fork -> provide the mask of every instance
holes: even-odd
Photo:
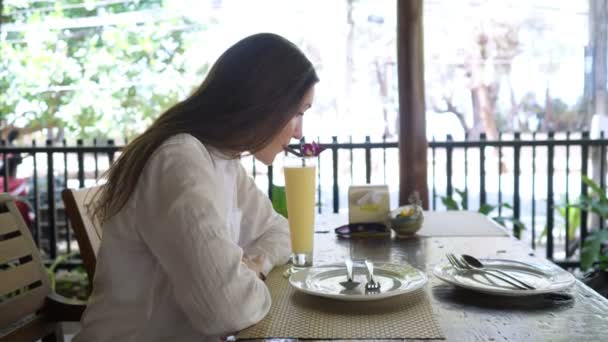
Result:
[[[451,265],[458,271],[482,271],[473,268],[467,264],[459,260],[454,254],[448,253],[446,256]],[[522,290],[530,290],[523,286],[504,277],[497,274],[490,272],[486,271],[480,273],[484,274],[491,275],[500,280],[507,283],[516,288]]]
[[[374,280],[374,267],[373,263],[367,260],[365,260],[365,264],[369,274],[369,279],[365,286],[366,293],[372,294],[375,293],[379,293],[380,291],[380,283]]]

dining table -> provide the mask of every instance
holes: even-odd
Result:
[[[440,280],[432,272],[436,266],[447,262],[446,253],[467,254],[483,258],[507,259],[538,265],[556,266],[552,262],[533,250],[529,245],[511,235],[509,231],[486,216],[475,212],[463,211],[453,211],[437,212],[425,211],[422,228],[415,234],[406,238],[397,238],[393,232],[390,237],[376,238],[341,238],[333,230],[348,223],[348,215],[332,213],[317,214],[315,221],[314,250],[314,266],[343,263],[346,258],[357,260],[372,260],[376,263],[408,264],[425,274],[429,281],[419,290],[430,308],[429,313],[437,323],[440,332],[429,339],[453,341],[608,341],[608,300],[577,279],[571,287],[558,293],[530,296],[507,296],[488,294],[461,288]],[[264,336],[263,340],[297,340],[299,336]],[[331,339],[370,340],[370,337],[348,336],[333,336]],[[302,296],[299,301],[307,301],[310,295],[293,292],[289,296]],[[325,307],[340,305],[339,301],[327,299]],[[327,339],[307,335],[306,339],[317,340]],[[252,339],[246,333],[236,339]],[[427,340],[416,338],[395,338],[402,340]],[[270,311],[275,318],[283,313]],[[260,324],[273,317],[266,317]]]

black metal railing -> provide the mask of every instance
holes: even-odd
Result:
[[[501,135],[498,140],[487,140],[483,134],[478,140],[454,141],[449,135],[445,141],[429,141],[428,160],[430,202],[431,210],[441,210],[446,208],[439,199],[455,196],[456,191],[466,194],[462,207],[472,211],[488,203],[496,205],[497,216],[505,216],[508,202],[512,219],[523,222],[526,228],[519,237],[528,241],[533,249],[542,250],[546,257],[570,268],[579,264],[578,250],[589,230],[587,213],[581,212],[580,226],[575,237],[570,236],[570,221],[566,219],[563,227],[556,227],[555,213],[560,195],[567,204],[589,191],[581,181],[583,175],[589,175],[590,155],[599,156],[600,173],[599,186],[605,187],[606,138],[590,139],[588,133],[564,134],[531,135],[527,137],[517,134]],[[5,192],[9,190],[10,181],[15,178],[26,179],[32,190],[20,199],[30,204],[35,219],[31,228],[35,239],[47,259],[53,259],[59,254],[72,252],[73,240],[63,208],[60,193],[65,187],[78,188],[92,185],[109,166],[121,148],[108,141],[101,145],[95,141],[87,147],[80,139],[75,146],[55,145],[49,141],[43,146],[16,147],[1,143],[0,150],[3,165],[10,165],[10,159],[17,155],[24,157],[16,175],[8,167],[4,167],[3,184]],[[394,141],[372,142],[370,136],[354,143],[352,137],[343,143],[336,136],[327,141],[320,141],[327,150],[318,157],[318,211],[338,212],[347,209],[347,189],[350,184],[388,183],[391,192],[391,206],[397,206],[398,176],[398,143]],[[280,181],[272,167],[262,166],[252,158],[243,162],[260,187],[267,189],[270,197],[275,181]],[[604,221],[599,219],[599,228],[604,228]],[[571,208],[565,206],[566,216]],[[545,232],[538,232],[541,226]]]
[[[439,207],[436,200],[441,190],[436,186],[436,155],[438,150],[443,150],[445,154],[446,179],[445,194],[451,197],[453,186],[453,152],[459,149],[463,157],[464,170],[461,178],[465,193],[469,193],[470,152],[475,150],[478,155],[475,162],[479,165],[477,194],[479,207],[489,202],[488,194],[492,188],[499,213],[502,208],[501,204],[509,203],[512,208],[512,218],[521,221],[525,209],[530,215],[525,222],[528,229],[528,239],[533,249],[539,248],[538,226],[544,227],[544,248],[546,257],[553,260],[566,267],[578,266],[579,259],[574,257],[576,252],[588,234],[588,214],[582,210],[580,214],[580,228],[575,236],[570,236],[570,210],[575,210],[568,205],[575,201],[579,195],[588,195],[588,188],[582,181],[582,176],[589,176],[590,153],[595,155],[595,162],[599,167],[599,179],[596,179],[601,188],[605,189],[606,146],[608,142],[601,134],[600,139],[590,139],[588,133],[584,132],[574,139],[570,133],[560,134],[562,138],[556,139],[555,133],[549,133],[540,140],[535,133],[526,140],[521,139],[521,135],[516,133],[506,140],[487,141],[483,134],[478,141],[452,141],[448,138],[444,141],[430,143],[432,172],[432,209]],[[556,224],[555,216],[558,206],[565,211],[563,223],[563,239],[564,246],[561,257],[556,258],[555,242]],[[496,151],[495,183],[490,186],[487,160],[489,147]],[[504,171],[505,163],[511,169],[510,173],[512,184],[510,198],[505,198]],[[522,189],[521,182],[525,179],[529,180],[530,188],[527,192],[532,194],[529,198],[522,198]],[[598,229],[604,229],[604,219],[597,218]],[[540,223],[537,217],[539,210],[544,211],[544,219]],[[505,150],[510,151],[512,156],[508,161],[504,156]],[[521,170],[525,162],[529,167],[528,173]],[[544,194],[536,191],[539,185],[545,188]],[[557,202],[557,196],[563,196],[562,204]],[[561,191],[556,189],[558,184],[564,184]],[[572,158],[573,151],[578,152],[577,158]],[[556,165],[560,166],[559,175],[556,174]],[[545,164],[539,161],[539,155],[543,157]],[[528,153],[528,158],[521,157],[523,153]],[[522,206],[522,200],[526,200],[527,205]],[[579,191],[572,191],[574,186]],[[573,164],[578,160],[578,165]]]
[[[31,227],[33,237],[44,256],[51,260],[57,258],[59,246],[63,246],[62,252],[71,253],[74,242],[63,207],[60,194],[65,187],[85,187],[85,178],[93,180],[98,178],[100,174],[99,160],[100,156],[104,157],[108,165],[113,161],[115,153],[119,151],[120,147],[114,146],[113,140],[108,140],[102,145],[93,139],[91,146],[84,146],[83,140],[78,140],[76,146],[67,146],[65,141],[56,145],[49,140],[42,146],[38,146],[34,140],[31,146],[7,146],[4,141],[0,142],[0,153],[3,164],[2,171],[0,175],[3,179],[3,191],[11,193],[23,206],[28,208],[28,212],[22,211],[23,216],[34,215]],[[86,175],[85,155],[89,156],[94,167],[90,174]],[[74,166],[68,165],[68,159],[77,158]],[[70,180],[78,182],[69,186]],[[12,184],[19,184],[18,188],[11,187]],[[25,182],[26,189],[21,186]]]

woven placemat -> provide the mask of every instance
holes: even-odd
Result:
[[[287,266],[276,268],[270,273],[266,281],[271,294],[272,305],[268,314],[261,322],[238,333],[237,339],[291,338],[308,339],[441,339],[445,338],[433,313],[427,295],[422,289],[412,293],[377,301],[363,302],[347,302],[312,296],[296,291],[282,275]]]

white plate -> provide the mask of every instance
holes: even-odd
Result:
[[[497,295],[512,296],[527,296],[548,293],[563,290],[571,286],[575,283],[575,279],[573,275],[555,265],[546,265],[523,263],[518,261],[501,259],[481,259],[485,266],[490,266],[501,270],[534,286],[536,290],[521,290],[492,276],[488,276],[477,270],[459,271],[455,269],[448,263],[437,265],[433,271],[434,275],[440,279],[456,286],[480,292]]]
[[[381,285],[379,293],[365,294],[365,284],[367,280],[367,269],[361,265],[353,265],[353,280],[361,283],[354,289],[348,291],[341,286],[340,282],[346,281],[346,271],[344,265],[333,265],[317,267],[302,270],[292,274],[289,280],[291,285],[297,290],[311,295],[347,301],[366,301],[382,299],[415,291],[423,286],[428,280],[427,276],[420,271],[408,265],[402,265],[386,263],[376,263],[374,267],[374,280],[378,281]]]

